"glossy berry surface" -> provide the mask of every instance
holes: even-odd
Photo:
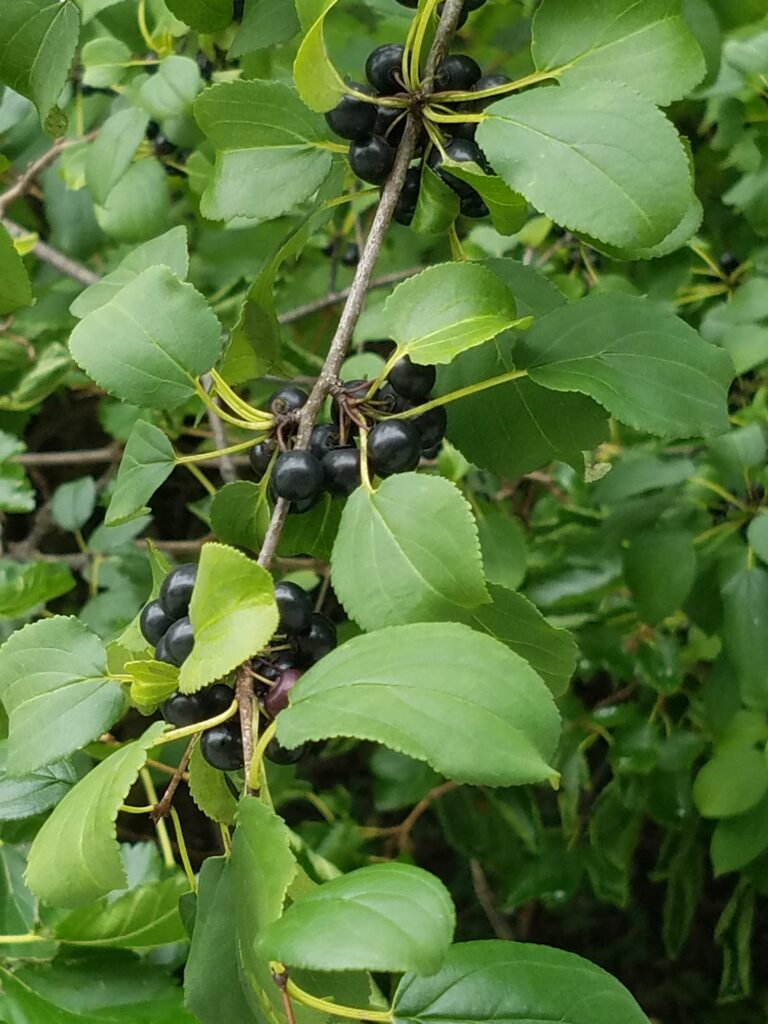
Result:
[[[326,113],[325,118],[328,125],[335,134],[342,138],[353,141],[365,139],[373,134],[377,116],[377,107],[353,96],[344,96],[336,107]],[[359,92],[369,92],[367,87],[354,83],[350,83]]]
[[[258,479],[261,479],[267,471],[275,450],[275,446],[274,441],[268,439],[253,446],[248,453],[249,462],[254,473]]]
[[[222,771],[235,771],[240,769],[244,766],[242,739],[239,723],[235,721],[229,720],[204,732],[200,742],[202,757],[213,767]]]
[[[368,455],[371,466],[378,475],[383,476],[410,471],[417,467],[420,457],[422,442],[418,429],[408,420],[386,420],[377,423],[371,431],[368,438]]]
[[[197,574],[197,565],[193,563],[186,563],[173,570],[166,578],[161,587],[158,600],[164,611],[173,619],[179,619],[187,614]]]
[[[395,364],[390,371],[388,379],[390,384],[399,395],[415,402],[423,401],[428,396],[435,384],[436,378],[436,371],[434,366],[416,364],[406,355]]]
[[[339,430],[336,424],[321,424],[314,427],[310,436],[309,449],[316,458],[320,460],[330,451],[339,446],[340,442]]]
[[[234,692],[230,687],[222,683],[217,683],[201,691],[206,710],[206,717],[212,718],[227,711],[231,705],[234,697]]]
[[[490,74],[482,76],[474,85],[473,92],[479,92],[509,84],[512,80],[504,74]],[[477,110],[481,110],[500,99],[504,98],[504,94],[500,94],[495,96],[488,96],[472,102],[468,105],[470,109]]]
[[[311,452],[302,450],[281,453],[275,464],[272,479],[277,496],[293,502],[299,502],[315,498],[323,487],[323,474],[321,465]]]
[[[184,662],[191,652],[194,645],[194,635],[191,623],[187,616],[173,623],[165,637],[165,643],[168,654],[174,664],[180,667]]]
[[[401,108],[382,106],[377,108],[377,116],[372,134],[383,137],[393,146],[397,146],[403,135],[407,119],[405,111]]]
[[[165,721],[174,726],[179,728],[188,726],[204,720],[209,717],[203,695],[203,691],[192,694],[183,694],[178,692],[171,695],[161,706],[161,713]]]
[[[487,165],[485,158],[479,147],[473,140],[458,138],[453,138],[444,146],[446,157],[451,161],[459,163],[472,162],[485,169]],[[476,194],[473,188],[467,183],[443,169],[443,158],[441,153],[435,149],[431,153],[428,161],[433,170],[461,197]]]
[[[481,77],[482,72],[480,66],[469,55],[459,54],[449,54],[439,64],[436,71],[436,86],[438,90],[448,92],[469,90]]]
[[[401,83],[404,48],[403,44],[385,44],[373,50],[368,57],[365,66],[366,77],[377,92],[383,95],[391,95],[402,91],[404,87]]]
[[[145,641],[154,646],[158,644],[174,621],[163,609],[157,599],[148,603],[143,609],[140,616],[140,629]]]
[[[155,648],[153,656],[155,660],[169,664],[174,664],[169,652],[168,652],[166,639],[164,635],[158,643]]]
[[[296,763],[304,756],[308,749],[308,744],[303,744],[293,749],[283,748],[274,738],[266,748],[265,755],[273,764],[285,766],[291,765]]]
[[[385,413],[398,413],[403,412],[413,407],[413,402],[405,398],[397,392],[389,381],[386,381],[379,390],[376,395],[376,399],[380,409]]]
[[[360,461],[359,451],[353,447],[340,448],[330,452],[323,458],[322,465],[326,490],[332,495],[347,497],[361,484]]]
[[[320,612],[313,612],[310,629],[306,635],[298,638],[297,647],[299,654],[304,661],[316,662],[331,652],[337,645],[337,638],[336,629],[332,621]]]
[[[438,406],[426,412],[413,420],[414,425],[420,434],[422,448],[428,450],[433,448],[442,441],[446,431],[447,423],[447,413],[444,406]]]
[[[290,691],[303,674],[300,669],[291,668],[283,671],[277,682],[269,691],[264,700],[264,707],[268,714],[274,717],[288,706]]]
[[[304,634],[309,631],[313,610],[312,603],[306,591],[295,583],[288,581],[280,581],[275,586],[275,597],[280,618],[277,632],[292,635]]]
[[[357,379],[342,382],[342,389],[345,395],[356,401],[361,401],[367,395],[371,382],[367,380]],[[340,422],[341,408],[336,396],[333,398],[331,406],[331,414],[335,424]]]
[[[353,142],[349,150],[349,164],[354,173],[364,181],[378,185],[384,184],[393,166],[395,157],[395,150],[386,140],[379,136],[374,136],[362,142]]]
[[[269,409],[278,414],[283,414],[299,410],[305,405],[308,398],[307,393],[302,389],[294,385],[285,385],[272,393],[268,400],[268,405]]]

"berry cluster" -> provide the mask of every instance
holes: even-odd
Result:
[[[280,618],[277,633],[269,649],[251,663],[259,705],[266,718],[273,719],[287,704],[290,690],[306,668],[333,650],[337,643],[336,627],[326,616],[314,611],[309,596],[299,585],[284,581],[275,585],[275,595]],[[155,645],[154,659],[180,667],[192,651],[195,637],[187,614],[197,574],[196,564],[185,564],[172,571],[164,581],[158,598],[145,605],[140,617],[141,632],[148,643]],[[216,683],[195,693],[174,692],[161,706],[161,714],[168,723],[179,728],[193,725],[224,713],[231,706],[234,696],[232,688],[224,683]],[[222,771],[236,771],[243,768],[243,746],[239,718],[236,716],[203,732],[200,743],[202,755],[211,766]],[[304,752],[303,748],[287,751],[273,740],[265,754],[274,762],[280,764],[294,763]]]
[[[308,399],[306,393],[294,385],[286,385],[271,395],[268,405],[278,421],[274,435],[255,445],[249,452],[250,465],[259,480],[270,473],[269,486],[271,497],[291,501],[291,511],[301,513],[310,509],[325,491],[340,498],[350,495],[361,483],[360,451],[355,442],[361,431],[366,431],[369,475],[385,476],[415,470],[422,456],[432,458],[437,454],[446,431],[447,415],[444,407],[439,406],[411,419],[392,418],[428,400],[436,375],[434,367],[415,364],[406,356],[394,365],[387,380],[370,397],[371,381],[359,380],[341,382],[335,390],[332,403],[332,422],[314,426],[307,450],[290,448],[292,427],[295,433],[296,414]]]
[[[351,170],[364,181],[378,185],[385,183],[393,167],[397,146],[402,138],[409,110],[419,116],[421,98],[406,90],[402,72],[405,49],[402,44],[385,44],[373,50],[366,61],[365,70],[370,87],[356,82],[349,84],[356,94],[345,95],[337,106],[326,114],[327,123],[334,133],[350,142],[348,157]],[[420,162],[410,167],[393,217],[406,226],[411,223],[417,206],[424,162],[459,196],[461,213],[472,218],[487,216],[488,208],[476,190],[444,167],[446,162],[477,164],[486,174],[494,173],[474,139],[476,122],[447,123],[448,136],[442,136],[439,143],[429,137],[422,127],[416,150]],[[432,96],[434,101],[459,113],[478,113],[497,97],[482,96],[476,100],[460,102],[448,99],[448,94],[459,92],[481,92],[507,84],[510,80],[504,75],[483,75],[480,67],[471,57],[461,54],[452,54],[445,57],[437,68]],[[486,0],[466,0],[462,17],[483,4]],[[376,104],[374,99],[396,97],[403,102],[398,106]],[[417,8],[417,0],[399,0],[405,6]]]

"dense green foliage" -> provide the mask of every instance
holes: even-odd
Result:
[[[0,0],[0,637],[0,1019],[8,1024],[316,1024],[327,1021],[565,1024],[759,1024],[764,1021],[768,821],[768,23],[764,0],[473,0],[389,0]]]

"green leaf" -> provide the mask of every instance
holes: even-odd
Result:
[[[743,569],[735,575],[723,586],[722,594],[724,613],[722,632],[723,648],[728,660],[736,671],[743,701],[747,706],[762,709],[768,709],[768,678],[764,669],[768,661],[768,572],[760,568]]]
[[[31,283],[21,257],[15,247],[13,241],[5,228],[0,225],[0,314],[6,314],[11,313],[24,306],[31,305],[33,298]]]
[[[255,552],[259,551],[269,523],[270,512],[265,489],[257,484],[249,481],[237,481],[227,484],[216,493],[210,507],[211,526],[216,537],[223,543],[247,548]]]
[[[120,685],[106,677],[105,652],[101,641],[75,618],[57,616],[33,623],[14,633],[0,649],[0,696],[9,715],[8,766],[13,774],[26,774],[59,759],[98,737],[114,723],[124,705]]]
[[[764,512],[753,518],[749,524],[747,531],[747,538],[750,546],[755,553],[764,563],[768,563],[768,515]]]
[[[501,586],[490,585],[489,592],[493,603],[472,611],[466,622],[475,629],[486,633],[506,645],[515,653],[526,660],[542,679],[557,698],[565,693],[577,665],[578,649],[572,635],[567,630],[553,627],[531,602],[521,594]]]
[[[324,22],[326,16],[338,0],[296,0],[296,8],[304,35],[293,66],[293,74],[299,94],[306,105],[312,110],[323,112],[334,108],[345,92],[344,83],[331,62],[326,49],[324,34]]]
[[[85,42],[79,55],[83,66],[82,84],[96,88],[108,88],[121,82],[130,70],[128,66],[131,59],[131,49],[124,43],[112,37],[98,37]],[[89,20],[84,12],[84,21]]]
[[[418,974],[431,974],[439,968],[451,942],[455,926],[455,911],[448,891],[436,877],[419,868],[399,863],[368,865],[325,883],[296,901],[262,935],[258,947],[263,956],[289,965],[324,970],[368,969],[391,972],[412,971]]]
[[[570,84],[591,84],[596,78],[623,83],[661,106],[683,98],[703,78],[706,69],[700,48],[681,15],[678,0],[645,0],[640,5],[629,0],[597,0],[577,13],[569,0],[545,0],[534,17],[532,54],[537,68],[543,71],[565,68],[558,76],[560,81]]]
[[[134,248],[120,263],[117,268],[83,291],[74,301],[70,307],[70,312],[80,320],[107,303],[126,285],[131,283],[144,271],[154,266],[164,265],[180,280],[184,280],[188,272],[187,230],[183,226],[174,228],[159,237],[150,240]]]
[[[710,853],[715,876],[741,870],[768,849],[768,795],[744,813],[718,821],[712,836]]]
[[[518,359],[534,382],[557,391],[576,391],[594,398],[620,420],[637,429],[664,436],[706,436],[727,431],[727,389],[733,375],[731,360],[723,351],[703,341],[694,329],[661,307],[635,296],[614,293],[593,295],[555,311],[535,323],[519,344]]]
[[[244,17],[229,51],[229,56],[235,58],[288,41],[299,31],[300,27],[294,4],[285,4],[284,0],[250,0],[245,9]]]
[[[166,728],[165,723],[156,722],[149,727],[141,738],[118,749],[81,780],[61,801],[39,831],[30,850],[26,875],[27,884],[34,894],[46,903],[63,908],[74,908],[100,898],[113,890],[126,888],[127,877],[115,833],[115,820],[119,809],[134,782],[153,744]]]
[[[395,341],[400,354],[408,354],[415,363],[448,363],[458,354],[495,336],[515,323],[515,303],[511,292],[498,276],[480,265],[469,263],[447,263],[432,267],[398,285],[387,300],[384,311],[391,338]]]
[[[445,232],[456,219],[460,211],[459,196],[424,162],[422,166],[420,185],[415,212],[410,227],[416,234],[439,234]]]
[[[197,807],[211,820],[227,825],[234,824],[237,801],[227,784],[225,773],[213,768],[203,757],[198,743],[194,748],[189,765],[189,792]]]
[[[193,692],[222,677],[265,647],[277,628],[278,615],[271,575],[254,561],[232,548],[215,542],[203,545],[189,614],[195,635],[194,649],[182,666],[179,683],[182,692]]]
[[[215,178],[202,197],[201,206],[202,215],[215,220],[229,220],[240,215],[263,220],[281,216],[309,197],[323,182],[331,171],[332,155],[316,145],[325,135],[323,120],[309,112],[292,89],[278,82],[240,81],[208,87],[195,103],[194,112],[199,125],[217,151]],[[278,180],[281,188],[273,187]]]
[[[692,534],[680,529],[659,529],[633,535],[623,550],[623,559],[625,579],[631,590],[641,619],[654,626],[682,607],[694,583],[697,563]]]
[[[289,557],[307,553],[326,562],[330,562],[334,543],[338,534],[342,512],[345,506],[345,502],[325,494],[311,510],[300,515],[289,516],[279,542],[278,555]]]
[[[352,639],[311,667],[292,691],[290,706],[277,717],[279,741],[292,748],[307,740],[346,736],[375,741],[431,765],[435,770],[456,781],[492,785],[513,785],[553,778],[556,774],[547,763],[558,740],[558,716],[551,694],[528,663],[496,641],[457,623],[396,626]]]
[[[700,814],[706,818],[730,818],[744,813],[759,803],[768,792],[768,765],[763,754],[752,746],[734,743],[721,747],[699,771],[693,784],[693,801]]]
[[[75,4],[67,0],[0,0],[0,80],[10,88],[33,101],[42,121],[46,119],[57,101],[66,81],[79,36],[79,13]]]
[[[688,157],[672,125],[649,101],[617,83],[597,83],[575,87],[543,87],[499,101],[478,128],[476,139],[499,176],[515,191],[525,196],[537,209],[560,224],[631,252],[658,245],[680,222],[691,205],[692,193]]]
[[[607,972],[575,954],[539,945],[489,940],[457,944],[451,948],[442,969],[431,977],[421,978],[408,975],[402,979],[395,996],[393,1018],[395,1024],[421,1024],[427,1020],[432,1024],[473,1024],[492,1020],[527,1024],[648,1024],[648,1019],[628,991]]]
[[[105,204],[95,208],[96,219],[101,230],[110,238],[117,242],[138,243],[152,237],[168,220],[169,203],[167,177],[162,164],[157,159],[149,158],[132,163],[116,185],[112,189]]]
[[[49,764],[35,772],[19,777],[9,776],[6,772],[6,761],[7,741],[1,741],[0,746],[0,821],[12,821],[27,818],[44,812],[56,805],[78,780],[79,776],[72,760],[66,759]]]
[[[124,401],[151,408],[175,409],[195,394],[195,377],[210,370],[220,356],[222,345],[220,324],[202,296],[191,285],[182,283],[165,266],[155,266],[144,271],[106,303],[86,316],[70,336],[70,352],[83,370],[101,386]],[[104,345],[104,337],[110,337],[111,345]]]
[[[144,713],[151,713],[178,688],[179,669],[174,665],[152,659],[129,661],[120,666],[122,672],[131,676],[130,697],[134,705]],[[142,636],[139,642],[145,649],[148,645]]]
[[[34,407],[55,391],[72,370],[72,362],[65,347],[56,342],[48,346],[12,391],[8,394],[0,398],[0,407],[13,411],[25,411]]]
[[[492,224],[496,231],[503,235],[510,235],[520,230],[528,218],[528,207],[524,198],[519,194],[512,191],[499,175],[487,175],[478,165],[469,162],[459,163],[447,159],[442,166],[454,176],[470,184],[483,200],[488,208]]]
[[[346,502],[332,556],[333,587],[349,615],[366,630],[414,621],[432,621],[455,618],[460,611],[487,602],[476,523],[467,502],[455,486],[441,477],[404,473],[387,479],[373,492],[359,487]]]
[[[97,136],[88,148],[85,167],[86,183],[93,195],[95,202],[101,205],[106,203],[112,190],[127,172],[139,145],[144,139],[149,118],[145,113],[134,108],[128,108],[113,114],[101,127]]]
[[[252,949],[257,936],[281,916],[288,889],[297,874],[297,864],[290,847],[290,833],[283,819],[255,797],[244,797],[238,804],[238,826],[234,836],[232,850],[232,865],[242,904],[238,912],[238,928],[239,938],[246,948]]]
[[[165,433],[146,420],[138,420],[132,430],[125,447],[105,520],[106,526],[114,526],[149,512],[147,501],[165,481],[173,470],[175,458],[173,448]]]
[[[196,61],[188,57],[173,55],[161,61],[156,73],[146,80],[139,91],[138,102],[156,122],[180,116],[190,111],[195,100],[204,85]]]
[[[188,890],[188,883],[182,875],[139,886],[114,899],[103,898],[71,912],[57,922],[54,928],[54,935],[57,940],[68,945],[106,948],[149,949],[185,940],[186,935],[179,913],[179,897]]]
[[[495,583],[514,590],[522,583],[526,572],[527,554],[526,535],[523,527],[519,520],[500,507],[489,504],[476,510],[478,530],[486,579],[490,583]]]
[[[96,485],[92,477],[84,477],[61,485],[54,491],[51,500],[51,512],[54,522],[63,529],[72,532],[81,529],[92,515],[95,508],[96,498]]]
[[[226,28],[232,22],[233,8],[232,0],[166,0],[167,7],[172,14],[199,32],[204,33],[214,33]]]
[[[0,617],[16,618],[72,590],[76,584],[71,572],[66,564],[54,562],[31,562],[21,565],[15,562],[0,561]]]

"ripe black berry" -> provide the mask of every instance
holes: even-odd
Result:
[[[165,636],[163,636],[155,647],[153,658],[158,661],[173,665],[174,663],[167,648],[167,644]]]
[[[733,274],[740,264],[738,259],[732,254],[728,252],[725,252],[719,257],[718,264],[723,273],[729,275]]]
[[[163,609],[157,599],[148,603],[142,611],[139,619],[141,633],[148,643],[154,646],[158,644],[173,622]]]
[[[407,120],[407,114],[404,109],[396,107],[381,106],[377,108],[377,116],[372,134],[384,137],[389,144],[396,148],[402,138]]]
[[[211,686],[205,689],[201,692],[206,708],[206,717],[214,717],[227,711],[231,705],[234,697],[233,691],[227,684],[219,683]]]
[[[481,77],[481,68],[471,57],[461,54],[450,54],[441,61],[436,70],[436,85],[438,90],[448,92],[469,90]]]
[[[438,406],[429,410],[412,421],[421,436],[421,448],[429,450],[441,442],[445,434],[447,425],[447,413],[444,406]]]
[[[350,147],[348,157],[350,166],[354,173],[363,180],[372,184],[381,185],[386,181],[394,163],[396,151],[386,140],[378,136],[374,136],[362,142],[353,142]]]
[[[160,125],[155,120],[150,120],[147,124],[145,135],[149,141],[154,141],[161,133]]]
[[[442,441],[431,448],[422,450],[422,458],[426,460],[433,460],[437,458],[443,446]]]
[[[396,413],[401,413],[408,410],[413,407],[413,403],[396,392],[391,383],[387,381],[382,386],[377,393],[376,398],[380,411],[387,414]]]
[[[411,223],[417,206],[421,180],[421,173],[419,167],[410,167],[407,172],[402,191],[397,201],[393,216],[396,221],[407,226]]]
[[[281,673],[279,680],[269,691],[264,700],[264,708],[270,716],[274,717],[288,706],[290,691],[302,675],[302,669],[287,669]]]
[[[372,383],[368,380],[356,379],[349,381],[342,381],[342,388],[345,395],[357,401],[362,400],[367,394]],[[331,413],[334,423],[339,423],[341,415],[341,407],[336,397],[333,398],[331,406]]]
[[[429,394],[434,386],[436,379],[436,371],[434,366],[416,364],[406,355],[393,366],[389,374],[389,382],[397,393],[407,399],[417,402],[423,401]]]
[[[474,141],[461,138],[453,138],[444,146],[446,157],[453,162],[473,162],[483,169],[487,169],[487,162],[481,150]],[[430,167],[460,196],[475,195],[474,189],[467,183],[443,169],[443,157],[439,150],[433,149],[428,160]]]
[[[269,398],[267,404],[269,409],[276,414],[283,414],[301,409],[306,403],[308,396],[304,390],[294,385],[284,385],[273,393]]]
[[[293,502],[300,502],[316,498],[323,486],[323,475],[320,463],[311,452],[302,449],[282,453],[276,461],[272,477],[275,493],[280,497]]]
[[[261,479],[267,471],[275,450],[275,442],[271,439],[267,439],[253,446],[248,453],[249,462],[257,479]]]
[[[368,458],[373,469],[379,476],[386,476],[396,473],[406,472],[415,469],[419,462],[422,444],[418,429],[410,421],[393,419],[378,422],[371,431],[368,438]]]
[[[344,266],[350,267],[355,266],[358,264],[360,256],[360,251],[358,245],[355,243],[348,243],[341,257],[341,261]]]
[[[332,621],[320,612],[313,612],[310,629],[307,634],[298,638],[297,643],[298,653],[304,661],[317,662],[331,652],[337,645],[337,638],[336,629]]]
[[[244,15],[245,5],[245,0],[234,0],[233,7],[233,21],[240,22],[242,21]]]
[[[478,193],[461,197],[460,204],[460,210],[463,215],[472,218],[482,218],[488,215],[489,211],[487,206]]]
[[[338,427],[334,424],[321,424],[314,427],[311,434],[309,444],[309,451],[320,461],[330,451],[339,446],[340,440]]]
[[[239,722],[230,720],[204,732],[200,742],[202,756],[211,766],[219,770],[228,772],[242,769],[244,764],[242,738]]]
[[[191,623],[187,616],[172,624],[164,638],[167,652],[173,663],[180,667],[192,651],[194,644],[194,635]]]
[[[311,619],[313,611],[312,603],[306,591],[301,587],[289,581],[281,581],[275,585],[275,597],[280,617],[278,632],[286,634],[294,635],[307,633],[311,625]]]
[[[366,61],[365,70],[368,80],[377,92],[383,95],[391,95],[403,91],[402,78],[402,64],[404,52],[404,46],[400,44],[385,44],[373,50]]]
[[[511,80],[508,76],[501,74],[490,74],[482,76],[474,85],[473,92],[479,92],[509,84]],[[493,96],[485,97],[467,104],[468,109],[477,110],[481,110],[500,99],[504,98],[504,94],[500,94]]]
[[[361,484],[360,465],[360,458],[358,450],[353,447],[337,449],[326,454],[322,462],[326,490],[331,494],[345,497],[351,494]]]
[[[460,123],[451,123],[450,128],[451,134],[453,138],[457,138],[474,140],[476,132],[478,126],[476,122],[464,122]]]
[[[289,749],[282,747],[274,738],[266,748],[265,755],[273,764],[285,766],[295,764],[304,756],[308,749],[308,744],[303,744],[293,749]]]
[[[187,614],[197,574],[197,565],[193,563],[185,563],[174,570],[166,577],[160,589],[159,602],[163,610],[174,620],[181,618]]]
[[[205,720],[208,716],[207,710],[202,691],[193,694],[173,693],[161,706],[161,713],[166,722],[179,728],[188,726]]]
[[[342,138],[350,140],[361,140],[373,135],[377,114],[377,107],[373,104],[347,94],[340,101],[335,108],[325,114],[326,121],[333,132]],[[371,91],[366,86],[355,83],[350,83],[359,92],[368,93]]]

